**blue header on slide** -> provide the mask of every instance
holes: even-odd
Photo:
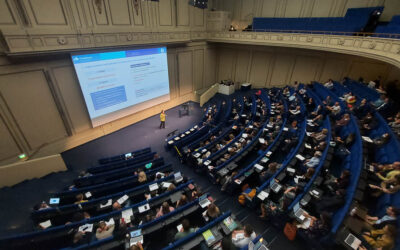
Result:
[[[78,55],[74,55],[72,56],[72,60],[74,64],[83,63],[93,62],[96,61],[109,60],[129,57],[133,57],[146,55],[157,54],[166,53],[167,51],[166,47],[161,47],[159,48],[153,48],[134,50],[123,51],[109,52],[100,53],[92,54]]]

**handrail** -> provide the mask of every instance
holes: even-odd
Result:
[[[262,32],[283,33],[295,33],[314,34],[333,35],[341,35],[362,36],[371,36],[383,38],[391,38],[400,39],[400,34],[388,33],[363,32],[359,32],[339,31],[315,30],[292,30],[272,29],[251,29],[253,30],[232,31],[228,31],[233,33],[236,32],[250,32],[248,33],[257,32]]]

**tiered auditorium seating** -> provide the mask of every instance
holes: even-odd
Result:
[[[274,131],[279,130],[276,136],[266,149],[258,153],[259,156],[252,162],[245,167],[240,170],[233,178],[234,181],[226,188],[227,192],[232,193],[236,193],[241,187],[245,185],[249,185],[258,181],[258,175],[264,168],[263,164],[267,163],[272,153],[278,148],[280,144],[283,140],[283,134],[285,126],[287,121],[287,117],[285,115],[282,122],[280,126],[275,127],[275,123],[271,124],[268,123],[265,129],[266,129],[268,133],[274,133]],[[272,99],[273,106],[273,110],[270,106],[269,110],[271,110],[270,115],[272,116],[279,115],[273,111],[275,108],[275,100],[277,104],[278,99]],[[279,100],[283,101],[284,105],[284,113],[288,111],[286,101],[279,92]]]
[[[258,123],[262,124],[257,133],[252,140],[240,149],[236,154],[232,156],[226,161],[219,165],[217,165],[212,169],[209,168],[209,176],[214,179],[217,178],[221,178],[225,176],[231,172],[240,170],[241,163],[249,159],[250,155],[248,154],[253,151],[254,147],[259,143],[260,136],[264,133],[264,129],[268,122],[268,118],[269,114],[264,110],[264,115],[262,114],[263,110],[263,105],[270,107],[269,98],[265,94],[263,91],[260,97],[261,101],[262,100],[260,103],[257,103],[256,112],[255,116],[253,116],[253,123],[247,127],[254,129],[254,122],[258,122]],[[244,138],[242,133],[243,141],[241,137],[238,141],[242,140],[241,144],[244,143],[245,136]],[[261,102],[263,102],[262,106],[261,104]]]
[[[382,25],[378,25],[375,31],[376,34],[373,35],[378,37],[393,38],[399,38],[400,36],[400,15],[394,15],[391,20],[388,24]],[[394,36],[390,34],[398,34]]]
[[[133,188],[107,194],[96,196],[97,188],[101,189],[103,185],[91,186],[91,195],[85,194],[87,201],[73,204],[63,205],[64,196],[58,196],[60,203],[44,209],[33,211],[31,216],[36,224],[40,224],[45,228],[39,231],[21,234],[0,239],[0,249],[114,249],[129,248],[130,233],[139,230],[143,238],[143,245],[145,249],[185,249],[189,246],[194,247],[201,245],[205,246],[203,233],[210,230],[215,237],[215,243],[225,237],[230,237],[231,232],[240,224],[229,211],[220,215],[214,219],[205,217],[204,213],[207,208],[207,204],[203,204],[204,200],[209,204],[215,200],[206,193],[202,193],[200,189],[190,180],[180,174],[173,173],[168,169],[158,169],[157,175],[154,179],[147,171],[147,181],[139,183],[135,180],[131,181]],[[182,223],[182,219],[188,219],[192,227],[196,227],[199,229],[174,243],[174,236],[177,232],[177,226]],[[101,222],[109,223],[115,227],[110,235],[99,240],[95,235]],[[176,209],[171,212],[154,217],[163,202],[167,202]],[[177,205],[183,194],[189,197],[186,204]],[[94,178],[108,172],[103,167],[104,172],[99,172],[89,176]],[[227,227],[227,219],[234,221],[235,228]],[[116,156],[107,159],[119,159],[111,162],[118,162],[124,158]],[[76,217],[77,213],[83,216],[85,211],[90,217]],[[110,160],[100,160],[105,164],[109,164]],[[111,167],[113,172],[119,169]],[[78,234],[86,229],[86,233]],[[43,222],[49,223],[45,227]],[[106,185],[119,185],[114,183]],[[141,171],[146,169],[142,166]],[[81,240],[75,242],[76,238]],[[82,235],[80,239],[77,235]],[[119,203],[120,207],[116,207]]]
[[[344,138],[351,133],[354,133],[354,141],[349,150],[351,152],[342,161],[342,166],[335,166],[336,173],[340,173],[344,170],[349,170],[351,173],[350,183],[349,184],[346,191],[345,203],[343,207],[336,211],[333,215],[332,219],[332,223],[330,233],[327,237],[334,236],[337,232],[348,212],[355,198],[357,190],[358,183],[361,173],[363,169],[363,147],[361,137],[358,126],[356,117],[351,114],[351,119],[350,123],[346,126],[342,128],[337,136]],[[314,87],[320,89],[321,97],[325,99],[327,96],[331,96],[335,102],[340,102],[343,111],[347,109],[346,104],[338,98],[348,92],[341,88],[335,83],[334,91],[332,91],[324,87],[320,84],[315,84]]]
[[[383,7],[373,7],[371,8],[351,8],[347,10],[345,17],[325,18],[271,18],[257,17],[253,18],[253,31],[265,32],[284,31],[305,33],[310,32],[316,33],[321,32],[323,33],[327,31],[334,33],[347,32],[348,35],[353,35],[354,33],[361,32],[361,29],[366,25],[370,15],[372,13],[376,10],[383,11]]]

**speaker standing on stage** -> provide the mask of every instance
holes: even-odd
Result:
[[[163,109],[160,114],[160,129],[163,128],[165,128],[165,123],[166,115]]]

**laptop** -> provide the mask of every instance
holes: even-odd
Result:
[[[132,158],[132,153],[129,153],[125,154],[125,159],[129,159]]]
[[[360,247],[361,241],[362,240],[360,240],[352,234],[350,232],[344,241],[345,243],[353,249],[358,249],[359,245]]]
[[[199,205],[203,208],[204,208],[211,204],[211,203],[208,198],[206,193],[204,196],[203,194],[200,198],[199,196]]]
[[[55,205],[59,204],[60,200],[60,198],[50,198],[49,203],[51,205]]]
[[[301,208],[299,203],[296,203],[296,204],[293,209],[294,215],[297,220],[302,223],[305,219],[304,213],[306,212]]]
[[[223,232],[227,235],[229,234],[238,227],[237,223],[234,220],[230,215],[229,217],[225,218],[221,224],[221,226],[223,230]]]
[[[282,186],[280,184],[276,183],[274,179],[273,179],[270,184],[270,187],[273,192],[278,193],[280,190]]]
[[[141,232],[141,229],[133,231],[130,232],[130,238],[131,236],[129,244],[131,246],[136,245],[139,241],[142,245],[143,243],[143,236]]]
[[[183,178],[181,174],[181,172],[176,172],[178,173],[174,173],[174,178],[176,182],[180,182],[184,179]]]

